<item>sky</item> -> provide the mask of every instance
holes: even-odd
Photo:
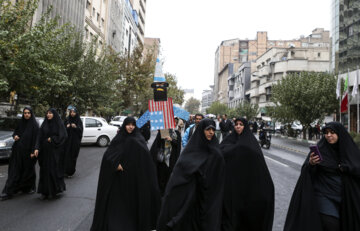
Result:
[[[267,31],[269,40],[297,39],[302,35],[306,36],[310,35],[313,29],[318,28],[331,29],[331,0],[224,0],[146,0],[146,14],[145,37],[160,38],[161,42],[161,53],[160,57],[163,61],[163,71],[176,75],[179,86],[183,89],[194,89],[196,98],[201,99],[202,90],[210,89],[209,86],[214,84],[214,74],[215,52],[221,41],[238,38],[243,39],[256,39],[256,31]]]

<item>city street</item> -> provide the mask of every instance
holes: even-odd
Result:
[[[1,230],[6,231],[24,230],[31,231],[88,231],[91,225],[93,214],[100,163],[103,154],[106,149],[93,146],[83,146],[81,149],[77,167],[77,171],[74,178],[66,179],[67,190],[59,199],[48,201],[41,201],[38,194],[28,195],[19,195],[12,199],[0,203],[0,218]],[[263,150],[268,165],[275,185],[276,195],[275,210],[274,231],[282,231],[291,195],[299,175],[301,166],[305,158],[307,149],[306,144],[295,141],[273,137],[272,144],[270,150]],[[0,162],[0,188],[3,188],[7,175],[7,162]],[[151,141],[156,137],[153,133]]]

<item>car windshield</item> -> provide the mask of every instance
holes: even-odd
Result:
[[[113,121],[119,121],[120,119],[120,117],[115,117],[114,116]]]
[[[0,118],[0,130],[5,131],[14,131],[17,126],[19,122],[20,118]]]

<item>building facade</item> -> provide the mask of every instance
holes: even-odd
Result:
[[[137,41],[139,45],[144,45],[145,35],[145,28],[146,10],[146,0],[130,0],[131,4],[136,12],[138,17],[137,32]]]
[[[271,93],[272,85],[276,83],[289,73],[296,73],[304,71],[323,72],[330,72],[330,47],[319,47],[297,48],[274,48],[276,47],[270,49],[256,60],[257,69],[251,75],[251,89],[246,92],[247,97],[249,97],[252,104],[257,104],[259,105],[261,116],[266,115],[266,106],[275,106],[271,101]]]
[[[201,113],[206,114],[206,110],[210,107],[213,101],[213,90],[211,89],[209,90],[203,90],[202,94],[201,107]],[[212,89],[212,86],[211,87]]]
[[[332,41],[331,50],[331,72],[337,74],[339,71],[339,26],[340,20],[339,15],[340,11],[339,10],[340,4],[340,0],[332,0],[331,11],[331,29],[332,27],[331,34]]]
[[[84,39],[89,42],[96,39],[101,47],[106,41],[107,30],[108,20],[108,12],[109,0],[86,0],[85,15],[85,24]]]
[[[122,47],[123,54],[130,55],[134,49],[138,44],[137,43],[138,23],[138,16],[136,11],[134,10],[130,0],[121,0],[123,8],[124,14],[122,29],[123,40]]]
[[[249,100],[246,96],[246,91],[250,90],[251,82],[251,63],[249,62],[244,62],[239,68],[237,72],[231,75],[228,79],[228,85],[229,89],[228,94],[229,100],[228,107],[230,108],[234,108],[245,101],[249,101]]]
[[[121,0],[109,0],[109,5],[108,9],[109,9],[108,15],[109,17],[107,21],[107,33],[105,37],[106,37],[106,44],[110,46],[116,53],[120,53],[123,52],[123,28],[122,28],[124,21],[124,8]]]
[[[51,17],[54,18],[59,15],[59,24],[62,25],[69,23],[77,28],[81,32],[83,31],[85,20],[84,22],[85,16],[85,6],[86,0],[39,0],[38,7],[34,15],[33,23],[38,22],[41,18],[42,14],[46,13],[49,8],[52,7],[52,10],[50,14]]]

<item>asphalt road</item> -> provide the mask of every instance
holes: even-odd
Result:
[[[10,200],[0,202],[0,222],[2,231],[16,231],[20,230],[35,231],[88,231],[91,225],[96,194],[100,162],[103,154],[106,149],[93,146],[83,146],[80,152],[76,175],[70,179],[66,179],[67,190],[59,199],[48,201],[43,201],[39,200],[39,194],[25,195],[18,195]],[[275,185],[275,215],[273,231],[282,231],[290,199],[300,172],[301,165],[305,158],[305,153],[283,148],[288,141],[284,140],[280,140],[268,150],[263,151]],[[7,177],[7,162],[0,162],[0,188],[2,189]],[[280,145],[282,141],[285,145]],[[152,139],[156,136],[152,135]]]

